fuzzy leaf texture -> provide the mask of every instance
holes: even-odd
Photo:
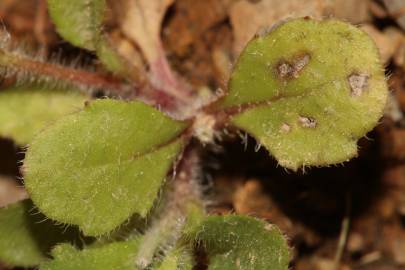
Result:
[[[133,236],[130,240],[90,246],[82,250],[77,249],[71,245],[67,244],[62,244],[55,247],[52,251],[52,255],[54,259],[42,263],[39,270],[86,270],[90,269],[95,270],[135,270],[139,269],[135,264],[135,257],[139,249],[139,237],[135,238]],[[184,253],[184,250],[176,249],[164,257],[162,262],[152,268],[158,270],[192,270],[191,259],[191,255]]]
[[[79,113],[65,117],[36,137],[28,149],[24,163],[25,185],[34,202],[45,215],[60,222],[78,225],[86,235],[96,236],[110,232],[135,213],[145,217],[153,204],[166,175],[182,148],[184,138],[180,136],[185,129],[188,123],[175,121],[155,109],[140,102],[128,102],[113,100],[99,100],[92,103]]]
[[[62,37],[76,46],[91,50],[95,50],[97,45],[96,42],[96,37],[100,34],[101,28],[101,24],[103,17],[103,13],[106,5],[105,0],[48,0],[48,7],[50,15],[56,27],[58,32]]]
[[[48,9],[52,20],[56,27],[57,32],[66,40],[74,45],[91,51],[95,51],[97,55],[106,68],[111,71],[125,74],[129,71],[126,70],[126,63],[111,46],[102,31],[104,14],[106,7],[106,0],[48,0]]]
[[[5,264],[11,266],[30,267],[35,266],[46,259],[48,254],[53,246],[59,242],[63,242],[75,239],[79,239],[79,234],[77,230],[71,229],[67,230],[59,226],[59,228],[49,220],[43,221],[47,218],[38,213],[29,199],[12,204],[0,209],[0,261]]]
[[[347,23],[332,19],[321,21],[305,18],[287,21],[268,31],[258,35],[249,43],[242,53],[234,70],[229,83],[229,95],[223,100],[222,107],[234,113],[230,122],[255,137],[278,161],[283,166],[294,170],[307,166],[321,166],[344,162],[357,154],[357,140],[362,137],[376,125],[383,112],[388,92],[383,69],[379,60],[378,50],[370,37],[363,31]]]
[[[162,261],[159,266],[153,268],[153,269],[160,270],[192,270],[193,268],[192,260],[192,256],[191,252],[178,248],[179,249],[175,249],[168,254]]]
[[[83,106],[86,96],[78,93],[76,91],[48,90],[42,86],[21,86],[0,91],[0,136],[13,139],[17,144],[24,145],[30,143],[36,134],[44,128],[58,119],[63,116],[78,110]]]
[[[52,252],[53,260],[42,263],[39,270],[90,270],[88,269],[97,270],[136,270],[134,262],[134,257],[137,251],[139,244],[139,240],[137,238],[129,240],[111,243],[100,246],[88,247],[82,250],[79,250],[68,244],[62,244],[55,247]]]
[[[225,216],[209,216],[197,229],[196,239],[204,248],[208,256],[209,263],[208,270],[237,270],[241,269],[250,270],[287,270],[289,262],[289,253],[287,244],[284,237],[276,227],[257,219],[245,216],[237,215],[229,215]]]

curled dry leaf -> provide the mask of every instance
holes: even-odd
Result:
[[[121,12],[121,17],[118,17],[121,28],[125,35],[126,35],[138,44],[144,54],[149,63],[159,57],[159,52],[161,44],[160,37],[161,24],[165,13],[167,9],[173,2],[173,0],[157,0],[153,1],[147,0],[121,0],[117,1],[110,1],[110,2],[116,10]]]
[[[328,11],[333,14],[334,17],[348,21],[354,24],[363,23],[369,19],[369,12],[370,0],[355,0],[357,1],[349,0],[329,0],[330,8],[332,10]]]
[[[150,79],[153,86],[158,89],[162,89],[181,100],[184,100],[184,93],[180,94],[182,87],[175,77],[170,67],[165,55],[160,36],[162,21],[167,9],[173,2],[173,0],[157,0],[153,1],[147,0],[120,0],[118,1],[110,1],[110,4],[116,12],[122,32],[130,39],[138,45],[145,57],[150,69]]]
[[[230,18],[233,29],[235,41],[234,44],[234,54],[238,55],[245,45],[257,32],[261,28],[270,26],[281,20],[291,17],[299,17],[306,16],[321,17],[324,13],[326,5],[324,0],[307,0],[309,1],[295,0],[287,1],[273,0],[261,1],[257,3],[253,3],[247,0],[243,0],[235,3],[230,10]]]
[[[348,0],[307,0],[309,1],[293,0],[286,1],[280,0],[253,1],[243,0],[235,3],[230,10],[230,18],[234,33],[235,38],[234,47],[234,54],[238,55],[242,49],[246,44],[254,35],[260,29],[271,26],[281,20],[296,17],[310,16],[316,18],[320,18],[326,16],[330,16],[349,21],[352,23],[362,23],[369,19],[369,0],[360,0],[356,1]]]

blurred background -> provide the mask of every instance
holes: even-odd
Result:
[[[195,88],[224,89],[233,63],[240,51],[257,30],[289,17],[312,16],[317,18],[334,17],[353,23],[371,35],[379,49],[390,89],[390,99],[381,124],[361,140],[359,157],[336,167],[313,169],[297,174],[278,168],[275,161],[263,150],[257,148],[253,139],[247,137],[226,142],[223,149],[208,149],[205,155],[205,161],[207,192],[211,202],[209,210],[214,213],[226,213],[231,212],[248,214],[262,218],[279,226],[289,240],[293,256],[290,268],[300,270],[332,270],[337,268],[344,270],[394,270],[405,269],[405,120],[403,115],[405,111],[405,0],[189,0],[175,0],[166,13],[162,28],[162,37],[165,50],[174,69]],[[76,48],[63,41],[56,33],[47,13],[45,0],[0,0],[0,27],[9,32],[13,43],[25,50],[57,62],[70,62],[74,60],[80,65],[100,68],[92,53]],[[21,185],[20,161],[24,158],[24,149],[7,138],[0,138],[0,207],[19,200],[27,196]],[[106,18],[106,30],[112,39],[118,36],[115,18],[112,13]],[[11,84],[15,78],[0,78],[2,89]],[[0,264],[0,269],[8,269]]]

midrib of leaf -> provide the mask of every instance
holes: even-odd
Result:
[[[118,158],[118,162],[119,164],[128,162],[129,163],[134,162],[144,157],[145,156],[155,153],[172,144],[178,143],[186,141],[185,139],[186,135],[181,134],[180,135],[164,143],[158,145],[147,151],[145,151],[141,153],[134,154],[133,156],[122,159],[121,157]],[[97,169],[117,164],[117,160],[112,160],[114,161],[110,161],[102,163],[94,164],[90,164],[87,166],[83,166],[83,164],[80,164],[80,169]],[[71,166],[73,170],[73,168],[77,169],[76,164],[75,164]],[[182,132],[182,133],[186,133],[187,129]],[[68,166],[64,169],[69,168]]]
[[[270,98],[258,101],[249,102],[241,104],[229,106],[224,109],[227,115],[230,116],[241,114],[246,111],[257,107],[264,106],[271,106],[271,104],[280,100],[292,98],[303,98],[303,100],[306,96],[317,95],[323,95],[322,91],[318,90],[321,89],[326,85],[333,84],[336,82],[343,82],[347,81],[347,77],[341,76],[337,77],[327,81],[322,81],[315,86],[311,87],[301,88],[299,89],[300,93],[284,93],[288,90],[286,86],[283,87],[278,91],[280,94]],[[382,75],[376,70],[372,70],[372,77],[378,76]]]
[[[89,161],[88,158],[94,158],[94,155],[87,155],[87,153],[92,153],[91,147],[96,146],[92,144],[93,138],[91,132],[100,129],[108,129],[112,128],[109,120],[110,116],[108,112],[104,112],[104,116],[100,116],[100,117],[106,125],[100,125],[100,121],[88,122],[86,127],[82,127],[90,132],[82,139],[88,141],[86,144],[88,149],[78,148],[74,145],[70,147],[63,146],[64,151],[70,151],[75,155],[84,154],[82,159],[65,159],[68,157],[63,155],[61,156],[53,151],[48,153],[49,156],[54,156],[54,158],[43,162],[52,163],[58,166],[62,162],[64,165],[65,169],[70,169],[77,170],[78,167],[88,168],[92,167],[95,168],[110,164],[116,164],[119,157],[123,161],[132,161],[159,150],[168,145],[175,142],[179,139],[185,140],[184,139],[189,136],[189,130],[187,127],[180,129],[177,134],[174,134],[173,137],[167,139],[161,143],[157,144],[152,144],[137,150],[122,154],[121,152],[118,156],[118,151],[104,153],[104,157],[95,161]],[[106,137],[106,139],[113,139],[114,141],[115,149],[123,149],[128,148],[125,142],[114,140],[114,137]],[[89,117],[93,113],[90,111],[84,111],[81,113],[89,113]],[[153,134],[145,134],[141,137],[153,136]],[[157,119],[156,125],[162,124]],[[140,130],[145,125],[141,124]],[[58,133],[52,136],[58,137]],[[105,141],[105,143],[111,143],[113,142]],[[106,134],[110,132],[106,131],[103,133]],[[70,121],[65,124],[69,125]],[[185,126],[188,124],[184,122]],[[75,118],[75,115],[71,116]],[[62,158],[55,158],[60,157]]]
[[[109,232],[121,224],[134,213],[146,216],[157,196],[158,192],[173,164],[183,148],[188,134],[188,123],[171,120],[168,116],[140,102],[127,102],[108,100],[99,100],[92,103],[82,111],[65,118],[43,132],[31,145],[27,153],[25,161],[26,168],[25,179],[26,187],[36,205],[49,217],[60,222],[79,225],[86,235],[99,235]],[[104,218],[109,215],[109,220]]]
[[[306,96],[310,96],[314,94],[322,94],[318,89],[329,84],[333,84],[335,82],[340,80],[338,79],[332,80],[326,82],[322,82],[315,87],[302,88],[301,93],[295,94],[297,93],[286,94],[282,92],[286,89],[285,88],[278,92],[283,93],[270,98],[258,101],[252,102],[248,102],[243,104],[235,105],[228,107],[224,109],[225,113],[230,117],[240,114],[244,112],[258,107],[265,106],[271,106],[271,104],[284,99],[297,98],[305,98]],[[312,91],[306,92],[311,89],[317,89]]]
[[[311,84],[317,83],[316,87],[336,81],[340,81],[347,80],[347,73],[340,76],[341,72],[333,73],[327,72],[323,72],[321,68],[332,70],[340,68],[348,70],[354,68],[356,69],[351,71],[364,72],[372,76],[380,75],[381,70],[376,67],[379,65],[368,65],[357,67],[359,70],[351,64],[354,60],[350,58],[350,53],[346,55],[349,51],[344,49],[351,46],[347,41],[343,46],[348,46],[340,49],[339,44],[333,48],[334,43],[330,48],[338,55],[342,52],[347,57],[341,60],[336,67],[332,65],[327,65],[323,67],[325,60],[321,54],[325,54],[325,50],[321,45],[313,46],[309,46],[307,40],[296,52],[304,52],[311,56],[310,61],[305,69],[309,69],[305,76],[305,78],[313,82]],[[283,49],[282,53],[287,53],[288,56],[279,55],[280,58],[274,57],[274,53],[263,52],[263,44],[269,43],[273,44],[277,44],[280,38],[282,43],[289,39],[283,37],[278,34],[279,31],[284,31],[285,27],[289,30],[288,22],[273,29],[271,33],[263,37],[254,38],[245,48],[237,62],[234,72],[239,77],[231,77],[229,85],[231,90],[233,87],[233,82],[236,78],[237,89],[243,86],[249,88],[248,84],[244,83],[241,79],[250,81],[246,75],[240,75],[241,71],[237,66],[248,66],[250,65],[267,66],[269,73],[274,72],[271,68],[276,64],[278,60],[287,59],[294,56],[294,54]],[[271,83],[273,80],[278,87],[270,89],[278,91],[273,94],[273,96],[280,92],[305,91],[307,90],[297,86],[295,90],[291,87],[300,84],[300,78],[295,78],[286,80],[284,85],[277,77],[272,75],[266,80],[267,74],[253,68],[251,75],[266,84]],[[228,97],[223,101],[222,105],[224,108],[249,102],[243,101],[251,99],[245,95],[239,96],[243,91],[230,90]],[[320,44],[329,42],[322,35],[332,35],[326,27],[328,22],[332,22],[332,31],[347,31],[341,25],[333,24],[337,21],[333,19],[318,23]],[[353,46],[357,46],[358,51],[364,50],[378,54],[378,50],[375,44],[364,46],[360,43],[366,34],[363,32],[362,34],[356,33],[356,42]],[[259,95],[271,97],[265,94],[265,89],[262,88]],[[313,34],[313,30],[307,29],[310,39]],[[296,29],[292,29],[293,33],[288,33],[287,36],[294,36]],[[261,98],[253,96],[256,101],[266,99],[266,97]],[[280,47],[274,46],[276,50],[280,50]],[[242,69],[243,73],[251,71]],[[320,77],[319,70],[324,76]],[[291,20],[300,22],[299,21],[304,19]],[[269,39],[270,35],[274,39]],[[303,69],[303,73],[307,72]],[[327,82],[326,78],[330,78]],[[262,52],[265,54],[263,57]]]

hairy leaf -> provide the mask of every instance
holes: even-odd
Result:
[[[29,267],[37,265],[45,259],[53,246],[59,242],[77,239],[79,235],[77,230],[71,229],[67,230],[61,227],[56,226],[42,214],[38,214],[30,200],[24,200],[0,209],[0,261],[8,265],[13,266]]]
[[[41,86],[22,86],[0,91],[0,136],[14,139],[16,143],[22,145],[30,143],[35,135],[46,126],[55,121],[60,117],[75,111],[82,107],[86,98],[85,96],[74,91],[69,91],[48,90]]]
[[[130,240],[90,246],[82,250],[79,250],[68,244],[63,244],[59,245],[52,250],[52,255],[55,259],[41,263],[40,270],[86,270],[90,269],[99,270],[103,270],[107,269],[112,270],[134,270],[139,269],[135,264],[135,257],[139,249],[139,237],[132,237]],[[150,269],[163,270],[192,270],[191,259],[191,255],[182,249],[176,249],[169,253],[158,266],[154,266]]]
[[[74,45],[83,48],[96,52],[98,57],[105,66],[105,67],[111,71],[123,74],[128,72],[126,63],[110,45],[107,39],[102,32],[102,24],[106,7],[106,0],[48,0],[48,6],[49,12],[59,34],[65,39]]]
[[[61,222],[79,225],[86,235],[100,235],[111,231],[135,213],[145,217],[151,207],[166,176],[183,145],[183,140],[180,136],[187,126],[185,122],[174,121],[155,109],[139,102],[127,102],[112,100],[98,100],[88,106],[81,112],[64,118],[38,136],[29,147],[24,164],[25,170],[25,185],[34,202],[47,216]]]
[[[110,243],[105,245],[99,246],[89,247],[82,250],[78,250],[72,246],[67,244],[59,245],[53,249],[52,253],[54,260],[41,264],[40,270],[90,270],[88,269],[97,270],[135,270],[134,257],[138,248],[138,239],[137,238],[126,241]]]
[[[204,248],[208,256],[209,264],[208,269],[233,270],[245,269],[248,270],[265,270],[269,269],[276,270],[287,270],[289,261],[289,253],[287,244],[284,237],[276,227],[259,220],[247,216],[229,215],[227,216],[209,216],[197,229],[196,240],[199,241]]]
[[[50,15],[56,27],[59,34],[65,39],[73,44],[73,45],[91,50],[95,50],[97,45],[95,44],[96,38],[100,33],[101,29],[101,24],[105,7],[105,0],[48,0],[48,7]]]
[[[357,140],[363,136],[374,127],[381,116],[387,97],[387,86],[376,46],[368,35],[359,29],[349,24],[335,20],[318,21],[304,18],[289,21],[259,35],[248,44],[241,56],[231,78],[229,95],[224,99],[222,106],[233,113],[232,122],[252,135],[273,154],[281,165],[295,170],[300,167],[313,165],[318,166],[343,162],[357,154]]]
[[[159,266],[153,269],[160,270],[191,270],[193,269],[192,260],[192,256],[189,251],[184,250],[179,248],[174,250],[167,255],[163,260]]]

